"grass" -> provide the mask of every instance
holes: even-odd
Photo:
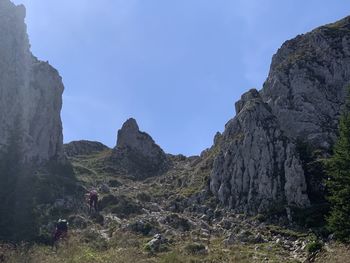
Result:
[[[333,242],[323,248],[317,255],[314,261],[314,262],[319,263],[345,263],[350,262],[350,245],[342,244],[337,242]]]
[[[79,236],[74,235],[65,243],[61,244],[57,251],[52,250],[52,248],[48,246],[43,246],[35,245],[29,248],[23,246],[16,249],[10,249],[4,252],[6,262],[11,263],[51,263],[55,262],[82,263],[92,263],[129,262],[154,262],[147,254],[142,252],[137,246],[129,246],[125,249],[125,243],[124,246],[115,247],[101,248],[95,244],[84,242]]]
[[[268,244],[250,245],[237,245],[225,247],[222,238],[213,238],[207,246],[207,253],[195,253],[199,250],[205,249],[204,245],[198,244],[189,240],[190,236],[178,238],[169,244],[166,251],[156,254],[147,252],[144,248],[149,240],[149,238],[119,230],[105,247],[96,245],[97,240],[94,236],[94,242],[87,242],[86,235],[78,233],[71,234],[69,240],[61,244],[57,252],[53,251],[50,246],[36,245],[29,247],[24,245],[20,246],[16,249],[11,248],[3,249],[0,245],[0,259],[3,254],[7,263],[52,263],[56,262],[81,263],[117,263],[121,262],[125,263],[134,262],[181,262],[185,263],[206,262],[233,262],[238,263],[263,262],[267,258],[269,262],[280,262],[291,263],[296,261],[288,260],[282,249],[277,246],[270,247]]]
[[[271,233],[278,235],[279,234],[283,236],[287,236],[291,238],[297,239],[302,238],[304,238],[308,235],[304,232],[300,232],[295,230],[283,228],[275,225],[269,225],[268,227]]]

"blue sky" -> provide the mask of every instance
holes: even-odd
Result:
[[[33,52],[40,60],[48,61],[59,70],[65,84],[64,101],[62,116],[65,142],[81,139],[96,140],[114,147],[117,131],[128,117],[136,117],[141,130],[148,132],[167,153],[193,155],[211,146],[215,133],[223,130],[225,123],[235,115],[234,104],[243,92],[251,88],[260,89],[267,76],[272,56],[284,41],[321,25],[335,21],[350,14],[350,2],[346,0],[303,0],[159,0],[15,0],[15,4],[24,3],[27,9],[26,21]]]

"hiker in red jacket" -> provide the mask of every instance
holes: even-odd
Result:
[[[91,192],[90,190],[89,197],[89,209],[90,213],[93,207],[94,209],[95,210],[93,211],[98,212],[97,204],[98,202],[98,194],[96,190],[92,190]]]

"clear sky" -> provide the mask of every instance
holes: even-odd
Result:
[[[260,89],[267,76],[272,56],[284,41],[326,23],[333,22],[350,14],[350,0],[345,0],[14,0],[16,4],[23,3],[27,9],[26,21],[33,52],[39,59],[47,61],[59,70],[65,84],[64,101],[62,116],[65,142],[81,139],[96,140],[114,147],[117,131],[128,117],[136,117],[141,130],[148,132],[167,153],[193,155],[211,146],[215,133],[224,129],[225,123],[235,115],[234,104],[243,92],[253,87]]]

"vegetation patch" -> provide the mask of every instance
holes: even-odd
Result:
[[[313,253],[318,251],[322,249],[323,245],[320,241],[312,241],[311,243],[307,244],[306,249],[308,252],[309,253]]]
[[[190,254],[205,254],[207,251],[206,246],[200,243],[189,243],[191,244],[187,244],[184,249],[185,249],[186,252]]]

